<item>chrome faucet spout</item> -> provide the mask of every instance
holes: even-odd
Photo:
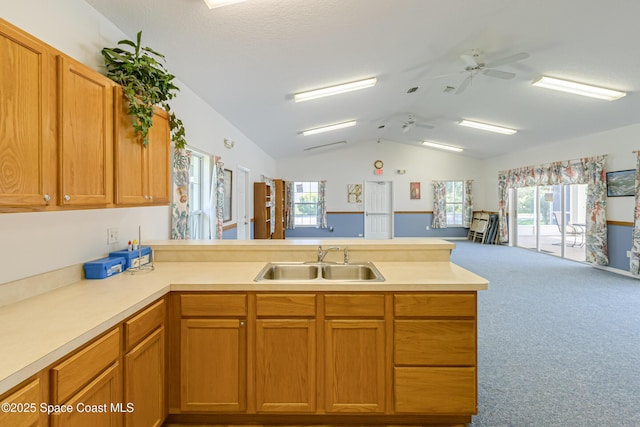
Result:
[[[339,251],[341,249],[340,248],[336,246],[332,246],[324,250],[323,249],[321,245],[319,247],[318,245],[317,262],[319,263],[323,262],[325,258],[329,251],[335,250]]]

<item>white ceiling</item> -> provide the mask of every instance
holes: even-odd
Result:
[[[203,0],[85,0],[132,38],[142,29],[143,43],[166,55],[169,70],[273,158],[305,155],[304,148],[344,140],[350,145],[379,140],[416,145],[425,139],[465,148],[463,155],[484,158],[640,122],[640,24],[640,2],[634,0],[587,1],[574,0],[254,0],[209,10]],[[531,57],[497,68],[518,74],[511,81],[477,75],[462,94],[444,93],[445,86],[459,87],[466,75],[461,72],[465,66],[459,55],[481,48],[487,61],[526,51]],[[613,102],[595,100],[533,87],[530,82],[542,74],[628,91],[628,96]],[[379,78],[375,88],[296,104],[292,99],[293,93],[373,76]],[[498,135],[457,126],[462,117],[519,129],[515,136]],[[305,137],[300,134],[302,130],[353,119],[359,121],[356,127]],[[419,121],[435,126],[431,129],[416,126],[404,134],[400,128],[410,112]],[[405,93],[413,86],[421,87],[414,94]],[[345,144],[323,150],[340,150]]]

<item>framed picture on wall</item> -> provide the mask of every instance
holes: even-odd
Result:
[[[413,200],[418,200],[421,198],[420,193],[420,182],[410,182],[410,199]]]
[[[606,173],[607,191],[607,197],[635,196],[635,176],[636,172],[634,168],[629,170],[625,170],[609,172]]]
[[[232,171],[224,168],[224,193],[223,216],[223,222],[231,221],[232,217]]]

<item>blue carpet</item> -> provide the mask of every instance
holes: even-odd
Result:
[[[489,291],[480,291],[478,298],[478,415],[474,417],[473,427],[640,427],[640,280],[597,269],[588,265],[518,248],[473,243],[466,241],[453,241],[457,246],[451,257],[453,262],[488,279]]]

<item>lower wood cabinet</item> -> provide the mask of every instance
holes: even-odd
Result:
[[[226,294],[222,293],[204,294],[187,293],[180,295],[180,364],[180,407],[181,411],[212,412],[241,412],[245,410],[247,403],[246,387],[247,381],[247,330],[246,324],[247,308],[247,296],[243,293]]]
[[[268,423],[283,419],[274,417],[294,415],[313,417],[305,421],[314,424],[339,424],[380,417],[380,424],[402,424],[410,421],[419,424],[459,425],[470,421],[477,408],[476,371],[476,293],[445,292],[405,293],[379,292],[248,292],[244,293],[184,293],[179,296],[179,366],[180,396],[180,409],[170,421],[216,420],[224,424]],[[206,418],[187,418],[198,413]]]
[[[384,320],[326,320],[325,325],[325,381],[326,411],[331,412],[385,412],[385,324]]]
[[[396,413],[463,414],[473,414],[477,412],[476,294],[460,292],[456,293],[442,293],[434,292],[421,294],[402,294],[394,296],[394,392],[394,408]]]
[[[181,324],[181,409],[185,411],[211,411],[232,412],[243,411],[246,406],[246,329],[244,320],[236,319],[182,319]]]
[[[42,392],[41,378],[35,378],[13,391],[8,393],[4,398],[0,399],[3,408],[0,412],[0,426],[27,427],[44,427],[48,425],[48,418],[45,412],[41,411],[40,405],[46,402]]]
[[[166,416],[165,383],[165,304],[162,299],[124,323],[125,344],[126,352],[124,356],[124,402],[127,406],[124,415],[124,425],[128,427],[144,426],[157,427],[162,425]]]
[[[69,399],[64,405],[73,409],[66,411],[54,412],[51,416],[51,427],[84,427],[88,426],[105,427],[122,426],[122,413],[126,408],[122,407],[122,410],[117,410],[112,404],[122,403],[122,392],[120,380],[121,376],[121,367],[117,362],[109,367],[96,378]]]
[[[316,411],[317,376],[316,349],[316,294],[257,294],[256,299],[256,311],[257,317],[255,331],[255,379],[256,411],[268,413],[308,413]]]

